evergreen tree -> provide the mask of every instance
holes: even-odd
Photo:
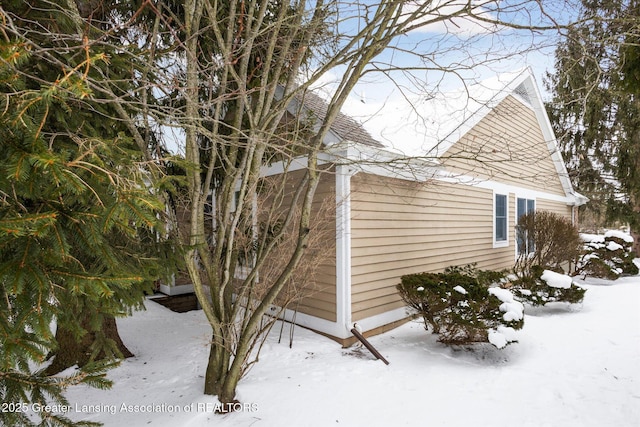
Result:
[[[640,106],[640,1],[634,0],[629,2],[630,3],[623,16],[627,22],[619,51],[619,71],[615,85],[616,89],[626,95],[626,103],[621,104],[618,110],[617,118],[619,125],[623,130],[617,162],[616,177],[627,196],[608,207],[610,216],[621,219],[629,223],[635,235],[635,253],[640,255]]]
[[[583,0],[581,12],[582,22],[571,28],[556,50],[556,73],[548,76],[547,84],[554,97],[548,109],[575,187],[593,200],[587,207],[609,221],[619,220],[629,224],[636,234],[640,226],[640,176],[638,172],[638,160],[640,153],[640,128],[639,71],[640,2],[636,0],[614,1],[591,1]]]
[[[151,163],[147,162],[124,122],[114,119],[113,105],[103,101],[91,83],[108,77],[123,84],[116,76],[131,73],[131,63],[103,45],[87,43],[94,28],[89,28],[82,38],[78,33],[78,11],[58,7],[46,1],[40,3],[16,1],[4,4],[0,10],[2,25],[0,76],[1,99],[0,104],[0,300],[0,399],[14,404],[14,410],[0,413],[0,425],[30,425],[31,421],[23,409],[29,404],[67,404],[62,392],[67,386],[82,382],[101,387],[108,386],[103,373],[124,351],[115,326],[115,318],[142,307],[144,292],[160,273],[156,230],[163,205],[148,185]],[[63,414],[43,411],[38,413],[45,425],[72,424]],[[48,375],[75,364],[84,368],[75,375],[55,377]],[[57,355],[48,370],[32,371],[33,363],[40,363],[53,354]],[[54,320],[57,325],[56,334],[51,330]]]

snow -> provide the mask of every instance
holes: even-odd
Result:
[[[491,330],[488,334],[488,338],[489,342],[495,346],[496,348],[501,349],[505,347],[508,343],[508,342],[505,336],[500,333],[496,331]]]
[[[604,236],[605,238],[609,237],[613,237],[618,238],[628,243],[633,243],[634,241],[633,237],[628,234],[623,232],[619,230],[610,230],[606,232]]]
[[[284,324],[283,343],[277,343],[281,324],[276,325],[262,352],[260,360],[240,383],[238,394],[242,411],[226,415],[214,415],[217,399],[202,394],[211,331],[202,312],[174,313],[152,302],[146,302],[147,310],[118,321],[122,338],[137,357],[127,359],[107,376],[115,382],[112,389],[104,391],[81,386],[72,388],[67,394],[73,409],[68,415],[75,420],[100,421],[106,426],[272,427],[281,426],[427,426],[475,427],[510,425],[522,427],[555,426],[569,427],[640,426],[640,276],[615,280],[588,279],[579,283],[588,289],[583,304],[575,306],[554,303],[527,311],[524,328],[517,332],[517,343],[499,350],[490,344],[475,346],[475,350],[446,347],[425,331],[422,323],[414,321],[369,340],[391,363],[387,366],[359,346],[343,349],[332,340],[295,326],[292,349],[288,341],[291,325]],[[506,328],[494,331],[493,340],[514,338]]]
[[[581,233],[580,236],[581,240],[586,243],[604,243],[605,239],[604,235],[597,234]]]
[[[488,290],[490,294],[495,296],[501,301],[505,303],[509,303],[514,301],[514,299],[513,295],[509,290],[497,287],[493,287]]]
[[[500,311],[504,312],[503,319],[508,322],[521,320],[524,316],[524,308],[523,304],[515,300],[512,293],[508,290],[503,288],[493,287],[488,290],[490,294],[496,296],[499,300],[503,302],[500,307]]]
[[[567,289],[571,287],[573,280],[570,276],[558,273],[548,270],[544,270],[543,275],[542,273],[541,279],[545,281],[549,286],[558,288]]]
[[[503,313],[504,311],[503,319],[508,322],[513,321],[518,321],[524,318],[524,308],[522,303],[515,301],[514,302],[506,303],[501,304],[500,309]]]
[[[606,247],[608,250],[613,251],[614,251],[625,248],[623,246],[613,241],[609,241]]]
[[[501,349],[505,347],[508,343],[516,341],[518,334],[516,330],[510,327],[499,326],[496,330],[490,330],[488,334],[488,338],[490,343],[494,345],[496,348]]]
[[[467,294],[467,292],[462,286],[458,285],[452,289],[462,294]]]
[[[629,234],[619,230],[610,230],[606,231],[604,235],[600,234],[581,233],[580,236],[583,242],[595,244],[604,243],[606,238],[617,238],[628,243],[633,243],[634,241],[633,237]]]

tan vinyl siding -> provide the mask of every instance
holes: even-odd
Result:
[[[455,144],[449,150],[443,157],[443,161],[449,170],[478,177],[516,185],[524,188],[533,189],[564,196],[565,194],[547,145],[533,110],[512,96],[508,96]]]
[[[301,290],[303,297],[289,305],[290,309],[331,321],[336,321],[336,272],[335,255],[336,251],[335,240],[336,233],[335,214],[336,210],[335,199],[335,175],[333,167],[323,173],[314,197],[312,219],[312,235],[308,251],[321,251],[319,264],[310,270],[308,265],[317,261],[310,261],[310,256],[305,255],[300,262],[304,273],[295,278],[295,285],[297,289]],[[287,174],[287,196],[283,205],[287,206],[294,192],[304,175],[304,169]]]
[[[573,218],[572,217],[572,207],[563,202],[559,202],[543,199],[538,198],[536,201],[536,210],[539,211],[541,210],[553,212],[560,215],[564,216],[569,219]]]
[[[509,246],[501,248],[493,248],[493,191],[461,185],[442,183],[432,183],[422,184],[360,173],[352,178],[351,226],[352,264],[352,316],[355,321],[404,306],[395,289],[402,275],[427,271],[439,271],[448,266],[477,262],[480,269],[500,269],[512,266],[514,261],[513,226],[515,199],[513,194],[509,195]]]

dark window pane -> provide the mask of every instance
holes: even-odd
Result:
[[[518,198],[517,201],[517,219],[518,219],[527,212],[526,209],[527,200],[522,198]]]
[[[527,200],[527,212],[531,212],[535,211],[535,200]]]
[[[495,241],[503,241],[507,240],[507,196],[497,194],[495,197]]]

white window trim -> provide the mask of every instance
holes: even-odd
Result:
[[[509,246],[509,205],[509,193],[505,191],[496,191],[494,190],[492,198],[492,234],[493,248],[503,248]],[[498,195],[506,196],[506,239],[501,241],[496,240],[496,196]]]

